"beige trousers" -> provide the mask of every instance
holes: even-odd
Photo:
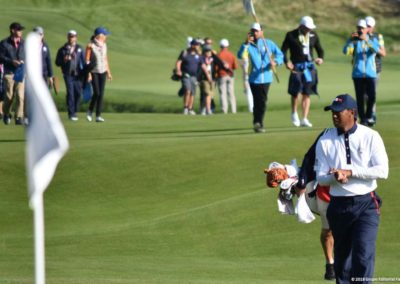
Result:
[[[218,79],[218,85],[221,103],[221,107],[224,114],[228,113],[228,101],[229,99],[232,114],[237,112],[236,102],[236,99],[234,91],[234,78],[229,76],[225,76]]]
[[[14,99],[16,100],[15,117],[18,118],[24,118],[24,82],[16,82],[13,80],[14,74],[5,74],[4,77],[4,88],[5,90],[3,106],[3,115],[9,115],[11,111],[12,106]]]

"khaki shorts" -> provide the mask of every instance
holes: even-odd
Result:
[[[214,95],[214,83],[211,83],[205,80],[202,80],[200,83],[200,85],[201,93],[205,95],[205,96],[209,96],[213,97]]]

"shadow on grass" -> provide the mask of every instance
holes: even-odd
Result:
[[[119,134],[124,135],[143,135],[143,137],[150,135],[156,135],[150,138],[181,138],[204,137],[232,136],[243,135],[256,135],[260,136],[264,135],[282,133],[291,133],[307,131],[321,131],[322,128],[305,128],[283,127],[273,127],[267,128],[265,133],[255,133],[252,127],[247,128],[240,128],[218,129],[210,129],[188,130],[181,130],[159,131],[153,131],[131,132],[124,132]],[[162,137],[156,137],[160,135]]]
[[[0,143],[16,143],[25,142],[25,139],[16,139],[10,140],[12,139],[3,139],[5,140],[0,140]]]

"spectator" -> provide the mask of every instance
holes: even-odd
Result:
[[[245,49],[241,55],[240,60],[240,62],[242,69],[244,93],[245,97],[246,96],[248,107],[249,112],[253,113],[253,95],[252,95],[250,86],[249,81],[249,62],[248,51],[246,47]],[[252,37],[252,35],[248,33],[247,37]],[[254,41],[254,38],[251,40]]]
[[[208,37],[203,38],[205,39],[198,39],[201,45],[202,51],[204,51],[204,47],[207,46],[207,47],[211,47],[213,62],[214,60],[216,64],[221,65],[223,64],[219,57],[218,58],[217,53],[213,48],[213,42],[212,38]],[[207,95],[201,92],[200,93],[200,104],[201,114],[204,115],[206,114],[206,105],[205,100]],[[213,96],[211,99],[211,107],[212,113],[214,113],[216,107],[215,102]],[[212,76],[214,84],[215,86],[216,74],[217,73],[213,73],[213,76]]]
[[[224,114],[228,113],[228,97],[231,108],[231,112],[236,114],[237,110],[236,103],[236,99],[234,91],[234,72],[237,68],[237,61],[235,55],[228,49],[229,45],[229,41],[226,39],[222,39],[220,42],[221,51],[217,55],[227,66],[228,71],[222,68],[218,68],[217,79],[218,85],[221,102],[221,107]]]
[[[201,68],[199,73],[200,89],[201,93],[204,97],[203,101],[204,105],[205,113],[201,112],[203,114],[212,115],[211,106],[211,101],[214,94],[215,85],[213,80],[215,68],[214,67],[214,62],[212,54],[212,48],[208,45],[204,45],[202,49],[203,49],[203,55],[201,59]]]
[[[42,45],[41,44],[42,56],[42,75],[44,79],[45,82],[49,85],[53,85],[53,80],[54,80],[53,76],[53,72],[52,68],[51,59],[50,49],[48,45],[44,40],[44,30],[42,27],[38,26],[33,29],[34,33],[35,31],[41,37],[41,41]]]
[[[183,100],[184,105],[184,109],[183,113],[186,115],[194,115],[196,114],[193,108],[194,101],[194,97],[196,93],[196,87],[198,83],[197,79],[197,75],[201,64],[201,57],[199,53],[200,45],[199,41],[192,39],[190,48],[189,48],[181,52],[177,60],[176,65],[176,74],[181,77],[182,85],[184,93]]]
[[[386,50],[384,44],[384,39],[382,34],[375,32],[375,28],[376,22],[374,18],[370,16],[369,16],[365,18],[369,35],[373,38],[377,38],[380,46],[380,48],[376,55],[375,60],[377,75],[376,81],[376,85],[378,85],[378,83],[382,69],[382,58],[386,56]],[[376,102],[374,103],[372,114],[373,120],[374,120],[376,124]]]
[[[283,63],[283,54],[273,41],[268,39],[265,39],[263,35],[263,31],[259,23],[254,23],[251,27],[251,32],[246,42],[242,44],[238,53],[238,58],[242,58],[246,49],[248,51],[250,62],[251,60],[252,68],[249,78],[250,85],[254,101],[253,123],[254,131],[257,133],[265,132],[264,123],[263,123],[268,95],[269,87],[273,80],[273,74],[272,70],[275,66]]]
[[[74,30],[70,30],[67,35],[67,42],[61,47],[59,49],[57,53],[56,62],[55,62],[57,66],[61,67],[62,72],[66,87],[66,100],[68,112],[68,116],[71,121],[78,121],[77,113],[79,108],[80,100],[82,92],[82,86],[84,78],[83,77],[83,69],[85,60],[84,55],[84,50],[81,45],[77,44],[77,32]]]
[[[107,51],[107,43],[106,45],[107,36],[111,34],[104,26],[96,28],[89,44],[87,45],[85,55],[85,61],[88,66],[94,66],[88,69],[91,69],[87,80],[92,82],[93,92],[93,96],[90,102],[86,117],[89,122],[93,121],[92,120],[92,114],[95,108],[96,116],[96,122],[104,122],[105,120],[101,115],[103,106],[104,92],[106,81],[105,79],[112,80],[111,70],[110,69]]]
[[[7,126],[11,121],[10,111],[14,100],[16,100],[15,121],[15,125],[22,125],[25,113],[24,108],[24,80],[23,71],[25,58],[24,41],[22,37],[24,28],[20,23],[14,22],[9,25],[10,36],[4,39],[0,43],[0,61],[3,65],[4,71],[4,80],[3,78],[4,88],[3,117],[3,121]]]
[[[375,57],[380,49],[378,38],[369,36],[366,20],[362,19],[357,22],[357,31],[352,33],[351,37],[347,41],[343,49],[343,53],[347,55],[351,55],[353,59],[353,67],[352,76],[357,100],[358,112],[361,124],[371,126],[375,125],[375,121],[373,117],[373,109],[376,99],[376,83],[377,73],[375,65]],[[366,105],[366,110],[365,107],[365,95],[367,96]]]
[[[318,35],[314,30],[316,27],[312,18],[308,16],[304,16],[301,20],[298,28],[287,33],[282,45],[282,51],[284,54],[284,60],[287,68],[290,72],[288,92],[291,96],[291,118],[293,125],[297,127],[301,126],[308,127],[312,127],[312,124],[308,118],[311,103],[310,96],[312,94],[317,94],[317,89],[318,79],[317,70],[313,62],[313,49],[316,49],[318,56],[315,60],[316,65],[321,65],[323,62],[324,52],[321,46]],[[303,119],[300,121],[297,111],[298,105],[298,98],[301,93],[302,97],[302,101]],[[288,50],[290,50],[290,61],[286,55]]]

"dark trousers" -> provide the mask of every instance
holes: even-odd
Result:
[[[263,127],[263,123],[265,112],[267,108],[268,93],[270,85],[270,83],[264,84],[256,84],[250,83],[250,87],[253,95],[253,101],[254,105],[253,112],[253,124],[258,123],[260,123]]]
[[[373,118],[373,108],[375,104],[376,100],[376,78],[353,78],[354,85],[356,94],[358,113],[360,120],[362,124],[367,124],[367,120]],[[364,108],[366,103],[366,109]],[[365,98],[367,99],[365,103]]]
[[[89,112],[93,112],[95,105],[96,107],[96,117],[101,116],[102,109],[103,105],[103,101],[105,85],[106,81],[106,72],[104,73],[92,73],[92,80],[93,94],[89,107]]]
[[[68,116],[71,117],[75,116],[78,111],[82,92],[82,80],[77,76],[68,75],[64,74],[63,76],[66,86],[66,92],[67,90],[66,98],[66,102],[68,110]]]
[[[334,264],[336,276],[336,283],[344,284],[351,283],[370,283],[373,281],[367,278],[373,278],[375,258],[375,246],[379,224],[380,208],[381,199],[373,192],[365,195],[350,197],[336,197],[332,196],[327,212],[327,216],[334,239]],[[363,278],[365,281],[355,281],[358,279]]]

